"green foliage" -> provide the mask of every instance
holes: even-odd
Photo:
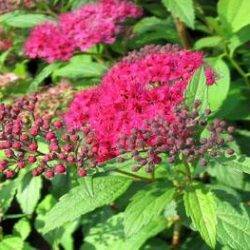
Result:
[[[32,173],[27,173],[23,178],[19,185],[17,189],[17,199],[23,212],[26,214],[32,214],[40,198],[40,190],[42,186],[42,181],[41,177],[33,178],[31,174]]]
[[[167,205],[172,201],[174,197],[175,191],[172,185],[165,183],[155,183],[148,186],[144,189],[139,191],[132,197],[131,201],[125,211],[124,216],[124,222],[125,232],[126,236],[130,237],[135,234],[139,232],[142,228],[148,224],[153,220],[158,217],[165,207]]]
[[[76,56],[75,58],[74,56],[68,64],[54,71],[54,77],[58,76],[62,77],[66,77],[74,79],[77,78],[93,78],[93,77],[97,78],[101,76],[104,72],[106,70],[106,66],[105,65],[100,63],[92,62],[89,59],[89,57],[83,56]]]
[[[250,250],[249,194],[250,190],[250,154],[249,150],[250,136],[249,128],[250,114],[250,55],[249,51],[250,31],[250,0],[221,0],[217,1],[199,0],[172,0],[150,1],[138,0],[134,1],[144,9],[144,16],[136,20],[127,20],[124,28],[113,45],[99,44],[85,52],[78,51],[69,61],[49,64],[38,60],[30,60],[23,54],[23,46],[32,27],[45,21],[54,21],[57,16],[93,0],[75,0],[65,1],[55,0],[38,2],[33,8],[16,10],[0,15],[0,48],[2,40],[11,39],[13,46],[7,50],[0,50],[0,74],[15,73],[19,78],[15,84],[5,87],[0,80],[0,96],[3,103],[11,103],[15,98],[56,84],[63,79],[71,80],[73,91],[97,84],[109,68],[133,49],[141,49],[144,45],[174,43],[181,44],[187,49],[204,51],[206,65],[196,70],[185,92],[186,106],[191,107],[196,99],[202,100],[202,111],[209,107],[213,112],[208,122],[221,117],[236,126],[235,141],[229,145],[237,152],[232,156],[224,155],[208,159],[208,166],[202,167],[198,164],[182,164],[185,159],[181,154],[174,166],[167,163],[168,154],[163,156],[163,161],[156,168],[154,173],[147,173],[141,169],[138,173],[131,172],[131,168],[135,163],[130,154],[122,155],[129,160],[119,164],[114,159],[91,171],[90,176],[76,179],[75,166],[65,175],[56,175],[54,179],[42,181],[42,177],[33,178],[29,172],[30,165],[14,180],[5,180],[0,172],[0,177],[0,250],[64,249],[101,250],[158,250],[167,249],[198,250],[218,249],[227,250]],[[208,66],[215,70],[216,76],[216,84],[207,87],[205,73]],[[38,145],[40,153],[49,154],[48,145],[42,140]],[[5,159],[4,154],[0,151],[0,160]],[[12,170],[17,166],[11,165]]]
[[[204,110],[207,106],[208,108],[208,88],[206,84],[206,79],[204,69],[203,67],[202,67],[197,70],[196,71],[193,76],[185,92],[185,98],[186,104],[187,106],[191,106],[194,102],[194,101],[199,99],[200,100],[202,101],[201,108],[201,110]]]
[[[239,31],[240,29],[249,24],[250,24],[249,14],[250,8],[250,2],[247,0],[220,0],[218,4],[218,11],[219,17],[222,23],[233,32]]]
[[[157,217],[136,233],[127,238],[125,234],[123,225],[125,220],[124,213],[119,213],[108,220],[104,223],[97,224],[96,226],[91,229],[85,240],[87,242],[83,246],[82,250],[98,249],[103,250],[113,249],[130,250],[140,249],[140,248],[147,239],[155,235],[164,229],[166,226],[163,219],[161,217]]]
[[[14,13],[7,14],[0,17],[0,23],[5,24],[3,25],[19,28],[30,28],[36,25],[45,21],[47,21],[50,19],[49,17],[42,14],[30,14],[26,13],[12,12]]]
[[[131,180],[123,177],[113,176],[102,177],[94,178],[93,183],[93,194],[86,189],[86,185],[83,184],[78,186],[71,189],[69,193],[61,197],[60,201],[46,214],[45,219],[45,226],[43,232],[45,233],[51,230],[60,226],[69,221],[71,221],[99,207],[103,206],[112,202],[124,192],[125,192],[131,183]],[[65,218],[65,212],[67,215]]]
[[[194,28],[194,24],[195,18],[193,2],[192,0],[162,0],[163,5],[175,16],[179,18],[188,26],[192,28]]]
[[[208,58],[207,61],[215,71],[217,75],[217,77],[216,75],[217,81],[215,85],[209,86],[208,91],[208,102],[209,106],[212,111],[217,111],[221,107],[228,95],[228,94],[230,87],[230,72],[227,65],[221,58],[217,57],[213,58]]]
[[[250,223],[249,216],[243,205],[241,207],[239,203],[234,205],[224,201],[220,201],[216,203],[218,204],[217,212],[218,222],[218,240],[224,245],[226,245],[233,249],[248,249],[250,246]]]
[[[211,248],[215,248],[216,242],[216,227],[217,223],[216,210],[216,203],[214,195],[208,190],[207,191],[204,187],[196,186],[188,190],[184,194],[184,202],[187,215],[190,217],[195,228],[200,232],[201,236],[204,240]]]

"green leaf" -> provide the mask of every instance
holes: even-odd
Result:
[[[237,158],[230,161],[228,163],[229,166],[236,169],[248,174],[250,174],[250,157],[242,156],[238,157]]]
[[[237,33],[233,33],[229,41],[228,47],[230,51],[230,57],[233,57],[235,51],[238,47],[247,42],[250,41],[250,25],[247,26],[243,28],[239,31]]]
[[[243,163],[242,162],[242,158],[240,161],[235,159],[229,160],[225,158],[219,158],[215,160],[217,161],[211,162],[211,167],[207,169],[210,175],[214,177],[221,183],[230,187],[236,188],[241,190],[250,191],[250,185],[249,183],[250,177],[242,172],[244,168],[244,172],[247,171],[248,166],[247,166]],[[246,163],[246,164],[249,162],[248,157]]]
[[[250,220],[248,215],[246,211],[239,204],[235,205],[231,205],[230,203],[224,201],[218,200],[217,203],[217,210],[218,224],[217,231],[218,239],[221,244],[230,246],[233,249],[240,249],[244,250],[246,249],[250,249]]]
[[[235,32],[239,30],[250,23],[249,12],[250,14],[250,1],[248,0],[220,0],[218,4],[218,11],[219,17],[222,23],[233,32]]]
[[[216,213],[216,204],[214,196],[211,192],[207,190],[203,187],[198,186],[189,190],[184,193],[184,202],[185,208],[187,215],[191,218],[192,222],[197,230],[199,231],[201,236],[204,240],[211,248],[215,248],[216,242],[216,226],[217,222]]]
[[[218,36],[212,36],[208,37],[205,37],[200,39],[195,42],[194,47],[194,48],[198,50],[201,49],[208,47],[215,47],[219,45],[222,41],[222,37]]]
[[[58,63],[54,63],[49,65],[48,65],[42,69],[32,82],[29,87],[29,91],[37,91],[39,86],[44,80],[46,78],[52,74],[54,70],[55,70],[62,64]]]
[[[164,220],[164,218],[160,217],[152,221],[144,227],[136,234],[132,235],[132,237],[128,238],[125,237],[123,225],[124,223],[124,213],[120,213],[108,219],[105,223],[100,223],[93,227],[91,229],[89,233],[84,240],[84,244],[81,250],[89,250],[93,249],[104,250],[116,249],[125,250],[132,250],[139,249],[147,239],[157,234],[163,230],[166,226]]]
[[[72,58],[70,62],[65,66],[58,69],[54,72],[54,76],[58,76],[71,78],[73,79],[78,78],[82,78],[99,77],[104,73],[107,68],[104,64],[84,60],[79,60],[83,58],[82,57],[78,57],[76,58]]]
[[[185,92],[185,97],[186,105],[189,107],[193,105],[194,101],[198,99],[202,102],[201,106],[201,110],[203,110],[207,107],[208,103],[208,88],[206,84],[206,79],[204,69],[203,67],[200,67],[194,74]]]
[[[193,29],[194,29],[194,23],[195,19],[193,1],[191,0],[162,0],[163,5],[175,16],[179,18],[188,26]]]
[[[0,212],[5,213],[9,207],[15,195],[16,191],[16,183],[12,181],[5,181],[5,182],[0,184],[0,200],[1,210]]]
[[[143,190],[139,191],[132,197],[131,201],[127,207],[124,214],[124,222],[125,232],[126,236],[130,237],[138,232],[146,225],[159,216],[164,209],[166,205],[170,203],[174,199],[175,190],[172,185],[165,183],[155,183],[157,184],[152,184],[148,186]]]
[[[23,250],[23,242],[21,238],[14,236],[7,236],[1,241],[0,242],[0,249],[3,250]]]
[[[34,177],[30,174],[32,173],[28,173],[23,177],[22,181],[19,186],[17,192],[17,196],[16,196],[22,210],[25,214],[32,214],[40,198],[40,193],[42,185],[42,181],[41,177]]]
[[[30,28],[35,26],[39,24],[40,23],[50,20],[52,20],[49,17],[42,14],[26,14],[15,12],[11,13],[10,13],[3,18],[2,19],[3,20],[2,23],[5,25],[18,28]],[[0,21],[1,23],[1,20]]]
[[[208,100],[209,106],[212,111],[217,111],[221,106],[226,98],[227,98],[230,87],[230,73],[229,69],[227,65],[221,58],[217,57],[213,58],[208,58],[207,61],[211,66],[216,73],[217,74],[217,78],[216,83],[208,87]]]
[[[75,219],[82,215],[94,210],[95,209],[110,203],[113,201],[123,193],[125,192],[131,183],[131,180],[127,178],[115,176],[108,176],[104,177],[98,177],[93,179],[93,190],[94,196],[90,195],[88,191],[85,189],[85,185],[80,185],[74,188],[67,194],[61,197],[58,203],[46,214],[45,219],[45,226],[43,232],[45,233],[53,229],[62,225],[67,222]],[[64,215],[67,214],[67,216]]]
[[[17,236],[21,237],[24,241],[27,238],[31,231],[31,227],[29,222],[28,219],[24,218],[20,219],[14,226],[14,232]]]

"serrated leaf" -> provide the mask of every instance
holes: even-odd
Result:
[[[52,74],[54,70],[55,70],[62,64],[58,63],[54,63],[49,65],[48,65],[41,70],[37,75],[33,81],[31,83],[29,87],[29,91],[37,91],[39,86],[44,80],[46,78]]]
[[[218,225],[217,229],[218,239],[221,244],[229,246],[233,249],[237,249],[241,250],[250,249],[250,222],[248,214],[244,209],[242,211],[242,206],[236,205],[232,205],[228,202],[217,200],[217,209]]]
[[[208,88],[206,84],[206,79],[204,69],[205,68],[201,67],[200,68],[196,70],[192,78],[189,83],[187,88],[185,92],[185,100],[186,104],[188,107],[192,106],[195,100],[199,99],[202,103],[200,109],[200,110],[204,110],[208,105]]]
[[[223,24],[233,32],[235,32],[239,30],[250,23],[249,13],[250,11],[250,1],[248,0],[220,0],[218,3],[218,11],[219,17]]]
[[[208,37],[205,37],[200,39],[195,42],[194,47],[194,48],[198,50],[201,49],[208,47],[215,47],[219,45],[222,41],[222,37],[218,36],[212,36]]]
[[[216,227],[217,223],[216,212],[216,203],[214,195],[209,191],[208,191],[203,187],[198,186],[186,191],[184,194],[184,201],[185,209],[187,214],[191,219],[195,227],[199,232],[201,236],[204,240],[211,248],[215,248],[216,242]]]
[[[241,29],[241,30],[236,33],[232,34],[232,36],[229,40],[229,42],[228,47],[230,51],[230,57],[233,57],[235,51],[238,47],[247,42],[250,41],[250,25],[249,25],[245,27]]]
[[[249,159],[248,157],[245,165],[241,160],[245,158],[239,158],[231,157],[232,159],[230,160],[225,157],[224,157],[216,159],[214,162],[211,162],[211,167],[207,169],[210,175],[215,177],[219,182],[225,185],[238,189],[246,191],[250,191],[250,186],[249,182],[250,178],[249,175],[246,175],[242,172],[244,168],[244,172],[248,171],[248,163]]]
[[[124,214],[124,221],[125,233],[127,237],[129,237],[138,232],[146,225],[159,216],[164,209],[166,205],[170,203],[174,199],[175,190],[172,185],[164,183],[155,183],[157,184],[152,184],[148,186],[143,190],[138,191],[132,198],[131,201],[127,207]]]
[[[21,238],[14,236],[8,236],[4,237],[4,239],[0,241],[0,249],[3,250],[23,250],[23,240]]]
[[[84,244],[81,250],[88,250],[92,249],[105,250],[115,249],[126,250],[132,250],[139,249],[147,239],[157,234],[163,230],[166,226],[165,222],[163,217],[159,217],[152,221],[144,227],[136,234],[129,238],[125,237],[123,225],[124,223],[124,213],[120,213],[108,219],[105,223],[100,223],[93,227],[91,229],[89,233],[84,240]]]
[[[40,193],[42,185],[42,180],[40,176],[38,177],[34,177],[30,174],[32,173],[27,173],[23,178],[17,190],[17,200],[22,210],[25,214],[32,214],[40,198]]]
[[[230,73],[229,69],[227,65],[221,58],[217,57],[213,58],[209,58],[206,60],[215,72],[216,72],[217,76],[216,83],[208,87],[208,100],[209,108],[213,111],[217,111],[222,105],[225,99],[227,98],[230,87]]]
[[[16,183],[12,181],[5,181],[5,182],[0,184],[0,200],[1,210],[0,212],[5,213],[9,207],[15,195],[16,191]]]
[[[27,14],[15,12],[12,13],[9,13],[7,17],[7,14],[6,17],[2,19],[3,24],[9,26],[19,28],[30,28],[35,26],[41,23],[52,19],[47,16],[42,14]]]
[[[80,185],[73,188],[70,192],[63,196],[61,198],[57,204],[46,214],[45,219],[45,226],[42,233],[45,233],[58,227],[59,227],[65,223],[73,220],[84,214],[85,214],[99,207],[103,206],[112,202],[123,193],[124,193],[131,183],[132,181],[127,178],[115,176],[107,176],[105,177],[98,177],[93,179],[93,189],[94,195],[90,196],[88,191],[84,187],[86,185]],[[67,214],[67,216],[64,215]]]
[[[58,69],[54,72],[54,76],[58,76],[71,78],[73,79],[78,78],[82,78],[99,77],[104,73],[106,69],[107,69],[105,65],[103,64],[92,62],[86,62],[84,59],[83,61],[77,60],[72,59],[67,65]]]
[[[25,240],[27,238],[31,231],[31,227],[29,222],[28,219],[24,218],[20,219],[14,226],[14,233],[18,235],[17,236],[21,237],[22,240]]]
[[[194,29],[194,23],[195,19],[193,1],[191,0],[162,0],[163,5],[175,16],[179,18],[188,26],[193,29]]]

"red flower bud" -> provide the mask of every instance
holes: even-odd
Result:
[[[56,137],[55,133],[51,132],[48,132],[45,137],[46,140],[49,141],[55,138],[56,138]]]
[[[15,172],[12,170],[6,169],[6,171],[5,169],[3,173],[7,179],[11,179],[15,176]]]
[[[57,128],[61,128],[63,125],[63,123],[62,122],[58,120],[59,121],[55,121],[53,125]]]
[[[9,163],[5,160],[1,160],[0,163],[0,172],[1,172],[6,169],[6,168],[8,164]]]
[[[38,145],[34,142],[30,144],[29,147],[29,148],[32,152],[36,152],[38,148]]]
[[[59,164],[55,166],[54,170],[56,174],[62,174],[66,172],[66,169],[64,165],[63,164]]]
[[[26,165],[24,161],[19,161],[17,164],[20,169],[26,168],[25,167]]]
[[[45,177],[49,179],[52,179],[54,176],[54,171],[50,169],[48,170],[46,170],[44,174]]]
[[[78,168],[77,172],[79,177],[85,177],[87,174],[87,170],[83,168]]]
[[[31,164],[36,162],[36,160],[37,160],[35,156],[29,156],[28,158],[28,162]]]

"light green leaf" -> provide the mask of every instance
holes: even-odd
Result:
[[[5,18],[1,19],[4,20],[1,22],[5,25],[18,28],[30,28],[35,26],[41,23],[52,19],[42,14],[27,14],[15,12],[12,13],[9,13],[8,16],[6,14]]]
[[[235,51],[238,47],[247,42],[250,41],[250,25],[249,25],[245,27],[241,29],[241,30],[236,33],[232,34],[231,39],[230,37],[228,47],[230,51],[230,57],[233,57]]]
[[[185,92],[185,101],[187,106],[190,107],[193,105],[194,101],[198,99],[202,102],[201,107],[200,109],[203,110],[208,106],[208,88],[206,84],[206,79],[204,69],[203,67],[199,67],[201,68],[197,69],[192,78]]]
[[[25,240],[27,238],[31,231],[31,227],[29,222],[28,219],[24,218],[20,219],[14,226],[14,233],[18,236],[22,238],[22,240]]]
[[[0,184],[0,200],[1,212],[5,213],[9,207],[15,195],[16,191],[16,183],[12,181],[5,181],[5,182]]]
[[[212,111],[216,111],[220,108],[224,101],[227,97],[230,87],[230,73],[229,69],[227,65],[221,58],[217,57],[213,58],[208,58],[207,61],[217,75],[217,78],[216,83],[208,87],[208,100],[209,106]]]
[[[249,175],[245,175],[242,171],[246,172],[248,168],[247,164],[245,164],[240,160],[233,159],[229,161],[228,159],[224,158],[219,158],[215,160],[217,161],[211,162],[211,166],[208,170],[209,174],[214,177],[221,183],[230,187],[236,188],[241,190],[250,191],[250,181],[249,183],[250,178]],[[247,158],[246,163],[250,162],[249,161],[249,158]]]
[[[208,37],[205,37],[200,39],[195,42],[194,47],[194,48],[198,50],[201,49],[208,47],[215,47],[219,45],[222,41],[222,37],[218,36],[212,36]]]
[[[107,176],[105,177],[98,177],[93,179],[93,196],[89,195],[89,192],[85,189],[85,185],[80,185],[74,188],[68,193],[66,195],[62,196],[58,203],[46,214],[45,219],[45,226],[43,230],[44,233],[59,227],[65,223],[73,220],[84,214],[85,214],[99,207],[103,206],[112,202],[123,193],[124,193],[131,183],[131,180],[127,178],[115,176]],[[67,214],[67,216],[64,215]]]
[[[89,62],[85,60],[79,60],[79,57],[77,60],[73,58],[67,65],[58,69],[54,72],[54,76],[58,76],[72,78],[72,79],[77,78],[82,78],[99,77],[104,73],[107,68],[104,64],[92,62]]]
[[[188,26],[193,29],[194,29],[194,23],[195,19],[193,1],[191,0],[162,0],[163,5],[175,16],[179,18]]]
[[[233,32],[235,32],[239,30],[250,23],[249,12],[250,14],[250,1],[248,0],[220,0],[218,3],[218,12],[221,22]]]
[[[201,236],[204,240],[211,248],[215,248],[216,242],[216,227],[217,223],[216,212],[216,204],[214,196],[210,191],[208,191],[203,187],[197,186],[189,190],[184,193],[184,201],[185,209],[187,214],[191,219],[195,227],[199,232]]]
[[[120,213],[108,219],[105,223],[100,223],[93,227],[91,229],[89,233],[84,240],[84,244],[81,250],[89,250],[93,249],[104,250],[116,249],[123,250],[136,250],[140,248],[147,239],[152,237],[162,231],[166,226],[163,218],[159,217],[152,221],[144,227],[136,234],[132,235],[130,238],[126,238],[124,232],[123,224],[124,224],[124,213]]]
[[[131,201],[127,207],[124,214],[124,222],[125,232],[126,236],[130,237],[138,232],[146,225],[159,216],[164,209],[166,205],[170,203],[174,199],[175,190],[171,184],[165,183],[155,183],[157,184],[152,184],[146,187],[145,189],[138,192],[132,197]]]
[[[25,214],[32,214],[40,198],[40,193],[42,185],[42,180],[40,176],[38,177],[34,177],[30,174],[32,173],[29,173],[25,174],[17,190],[17,196],[16,196],[22,210]]]
[[[241,250],[250,249],[250,222],[249,217],[246,211],[238,204],[231,205],[230,203],[223,201],[217,200],[217,209],[218,225],[217,230],[218,240],[222,245],[227,245],[233,249],[237,249]]]
[[[37,90],[39,86],[44,80],[46,78],[52,74],[54,70],[55,70],[62,64],[58,63],[55,63],[48,65],[41,70],[32,82],[29,87],[29,91],[37,91]]]
[[[1,241],[0,242],[0,249],[3,250],[23,250],[23,242],[21,238],[14,236],[7,236]]]

